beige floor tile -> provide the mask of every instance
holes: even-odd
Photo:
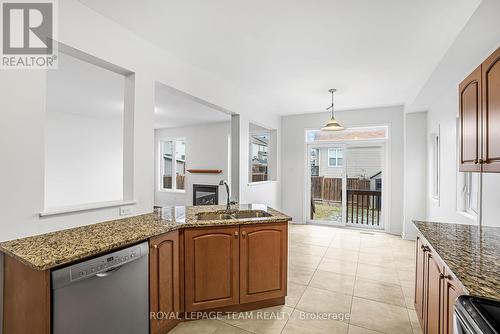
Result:
[[[173,329],[168,334],[189,334],[194,333],[207,334],[211,334],[216,332],[220,328],[223,323],[217,320],[213,320],[203,319],[204,320],[185,321],[180,323]]]
[[[347,250],[351,250],[358,251],[360,247],[360,243],[359,239],[347,237],[337,236],[332,241],[330,245],[331,248],[338,248]]]
[[[298,254],[310,255],[315,256],[322,256],[326,253],[327,247],[305,244],[299,243],[301,244],[294,244],[290,245],[289,249],[289,253]]]
[[[414,271],[406,271],[398,270],[397,272],[402,285],[407,286],[414,286],[415,282],[415,275],[416,275]]]
[[[301,243],[314,245],[328,247],[332,241],[332,238],[327,236],[326,237],[316,236],[307,236],[300,240]]]
[[[305,285],[297,284],[293,282],[288,282],[287,297],[286,295],[285,301],[285,305],[291,307],[295,307],[298,302],[300,299],[307,286]]]
[[[222,321],[228,324],[253,333],[262,334],[269,334],[280,333],[293,312],[293,309],[286,306],[278,306],[247,312],[229,315]]]
[[[307,287],[298,304],[297,303],[296,309],[306,312],[315,312],[329,314],[335,314],[336,318],[345,317],[344,321],[347,321],[347,316],[349,313],[351,304],[352,296],[317,288],[311,287]]]
[[[316,314],[313,314],[296,310],[295,310],[292,316],[288,321],[282,332],[284,334],[301,334],[305,333],[312,334],[321,334],[325,333],[338,334],[346,334],[348,326],[347,323],[326,318],[318,318]]]
[[[358,263],[358,267],[356,276],[360,278],[383,282],[396,284],[400,284],[397,272],[389,268],[382,267],[378,266],[374,266],[362,263]]]
[[[336,260],[338,259],[323,258],[320,263],[318,267],[319,270],[334,272],[341,274],[347,275],[351,275],[351,276],[356,274],[357,262],[348,261]]]
[[[221,324],[218,328],[214,333],[215,334],[246,334],[253,333],[228,324],[226,324],[221,322]],[[194,332],[192,333],[196,333],[198,332]]]
[[[415,271],[416,267],[416,262],[412,259],[408,259],[404,260],[400,260],[394,261],[395,264],[397,269],[400,270]]]
[[[380,246],[367,246],[361,245],[359,249],[359,251],[363,253],[376,254],[384,254],[391,253],[392,251],[386,247]]]
[[[293,265],[289,265],[288,276],[288,280],[295,283],[299,284],[308,285],[315,271],[315,269],[306,267]]]
[[[317,256],[304,254],[291,253],[290,255],[289,253],[289,264],[292,266],[299,266],[311,268],[317,268],[322,258],[321,256]]]
[[[332,248],[328,248],[324,254],[324,258],[329,258],[341,260],[346,261],[351,261],[356,262],[358,259],[359,253],[355,250],[350,250],[339,248],[334,248],[330,247]]]
[[[348,334],[378,334],[381,332],[378,332],[360,327],[349,324]]]
[[[418,317],[415,311],[416,310],[408,310],[409,316],[409,317],[413,331],[414,334],[421,334],[422,332],[421,327],[419,322]]]
[[[415,290],[415,286],[410,286],[412,287],[406,286],[402,286],[403,293],[405,298],[406,306],[406,307],[410,309],[414,309],[415,308],[414,301]]]
[[[309,286],[325,289],[331,291],[338,292],[346,294],[352,294],[354,287],[355,276],[347,275],[340,274],[332,272],[320,270],[317,270],[314,274],[310,282]]]
[[[405,299],[401,287],[402,286],[366,279],[357,278],[355,283],[354,292],[354,296],[373,300],[385,303],[399,306],[406,307]]]
[[[381,332],[389,334],[412,334],[412,327],[409,318],[408,312],[406,308],[396,306],[360,298],[354,297],[353,299],[350,324],[359,326],[365,328],[369,328]]]
[[[359,255],[358,262],[373,265],[385,267],[395,269],[397,268],[394,261],[391,253],[376,254],[360,252]]]

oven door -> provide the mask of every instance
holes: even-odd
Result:
[[[471,330],[464,319],[460,316],[459,312],[455,309],[453,317],[453,334],[475,334],[475,332]]]

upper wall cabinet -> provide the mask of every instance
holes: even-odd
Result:
[[[482,64],[476,69],[459,85],[460,131],[460,155],[459,170],[463,172],[500,172],[500,57],[500,47]]]
[[[500,172],[500,47],[482,64],[482,83],[483,85],[482,92],[483,133],[483,171],[488,172]]]

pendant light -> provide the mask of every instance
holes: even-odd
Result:
[[[331,106],[326,109],[327,110],[331,109],[332,114],[331,118],[327,124],[320,130],[325,131],[340,131],[346,129],[338,123],[334,116],[334,94],[336,91],[336,89],[330,89],[329,92],[331,93],[332,97],[332,102]]]

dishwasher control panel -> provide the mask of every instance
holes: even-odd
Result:
[[[129,262],[133,261],[145,254],[142,246],[138,245],[122,250],[118,251],[86,261],[82,264],[78,264],[70,267],[70,281],[74,281],[96,275],[97,274],[109,271]]]

